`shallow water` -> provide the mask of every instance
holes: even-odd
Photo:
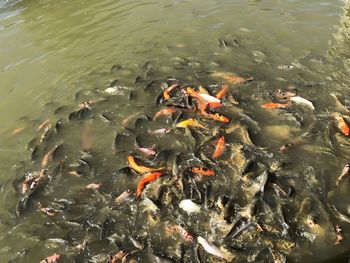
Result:
[[[112,146],[117,133],[123,132],[121,121],[131,114],[144,113],[151,116],[157,109],[155,102],[160,91],[160,82],[173,76],[185,83],[205,86],[223,82],[200,74],[207,71],[232,72],[241,76],[253,76],[255,81],[232,89],[239,107],[255,121],[226,112],[249,128],[254,143],[274,154],[274,158],[288,163],[282,182],[294,183],[295,197],[283,201],[286,206],[294,202],[299,206],[306,197],[311,198],[319,215],[321,226],[326,228],[326,236],[287,253],[290,261],[303,261],[304,257],[320,262],[339,254],[349,255],[347,234],[350,230],[349,226],[330,215],[326,204],[331,203],[344,213],[350,213],[347,198],[349,186],[344,183],[338,191],[334,183],[348,160],[349,138],[342,137],[334,127],[331,115],[334,110],[348,116],[329,94],[333,92],[346,107],[350,104],[348,90],[348,4],[343,1],[152,1],[48,1],[0,1],[0,123],[0,165],[1,169],[0,208],[0,254],[3,262],[37,262],[54,252],[66,254],[66,259],[80,253],[72,248],[87,238],[92,244],[88,254],[80,257],[86,260],[100,254],[116,253],[118,249],[134,249],[123,237],[131,235],[160,246],[161,229],[148,239],[146,233],[151,231],[142,214],[134,213],[139,204],[135,200],[122,209],[109,211],[107,199],[137,184],[137,180],[128,178],[115,179],[112,175],[114,171],[127,165],[125,152],[116,154]],[[37,197],[32,208],[20,218],[13,215],[19,196],[12,187],[12,179],[22,177],[25,172],[40,169],[40,161],[30,161],[31,148],[27,143],[39,135],[35,128],[47,118],[53,124],[60,118],[64,123],[62,132],[50,139],[42,151],[46,153],[55,144],[63,144],[61,156],[69,168],[81,156],[82,136],[92,145],[92,170],[85,179],[67,177],[67,170],[50,185],[49,189]],[[83,222],[78,216],[92,214],[91,222],[98,225],[105,220],[106,214],[124,226],[117,229],[120,242],[117,246],[94,240],[99,234],[98,226],[82,230],[69,226],[56,226],[68,220]],[[285,111],[264,111],[259,105],[273,100],[273,94],[277,87],[284,90],[292,84],[299,95],[312,101],[315,107],[314,112],[299,106]],[[61,198],[74,199],[76,203],[56,219],[36,212],[36,203],[57,200]],[[82,101],[108,97],[107,102],[99,102],[92,121],[80,122],[68,121],[68,116]],[[157,143],[159,148],[171,148],[179,152],[190,144],[180,133],[172,140],[149,141],[142,136],[146,145]],[[239,191],[234,181],[213,179],[208,182],[215,189],[216,197],[220,194],[236,195]],[[333,246],[333,225],[338,223],[343,227],[345,239],[341,245]],[[85,185],[95,181],[103,182],[105,186],[100,192],[86,193],[79,191]],[[278,153],[279,146],[295,140],[303,140],[302,144],[283,155]],[[117,96],[106,95],[102,92],[115,79],[121,87]],[[189,225],[205,236],[205,223]],[[158,213],[168,220],[173,216],[164,208]],[[152,80],[157,80],[156,84],[144,92],[143,87]],[[90,212],[85,200],[90,200],[95,210]],[[294,226],[299,236],[304,230],[304,226]],[[49,239],[59,238],[67,241],[62,245]],[[144,261],[151,260],[146,252],[139,255]],[[106,123],[100,113],[111,119],[113,123]],[[208,216],[202,215],[197,218],[204,223]],[[24,256],[17,253],[24,249],[29,249]],[[267,192],[267,202],[275,199]],[[244,205],[241,197],[236,197],[240,206]],[[193,221],[180,213],[182,220]],[[135,150],[127,144],[126,151]],[[278,68],[290,65],[291,69]],[[23,129],[13,134],[18,127]],[[264,259],[272,261],[271,256]]]

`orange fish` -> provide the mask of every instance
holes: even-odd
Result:
[[[206,107],[213,108],[218,108],[222,106],[222,103],[220,102],[209,102],[206,106]]]
[[[206,176],[210,176],[215,175],[215,172],[211,169],[209,169],[201,167],[193,167],[195,168],[191,168],[191,172],[202,175]]]
[[[216,98],[220,99],[224,98],[227,94],[229,89],[229,86],[227,85],[223,85],[223,88],[216,94]]]
[[[164,109],[163,109],[159,111],[154,115],[153,120],[155,120],[161,116],[169,115],[176,112],[176,109],[174,108],[166,108]]]
[[[216,145],[216,146],[215,150],[213,154],[213,158],[218,158],[222,153],[224,149],[225,145],[225,140],[224,136],[221,136],[218,141]]]
[[[43,260],[39,262],[42,263],[54,263],[58,262],[59,258],[60,260],[60,255],[55,253],[56,254],[54,254],[50,256],[49,256]]]
[[[39,125],[37,129],[37,131],[39,131],[43,129],[49,122],[51,120],[48,119],[46,120]]]
[[[211,74],[213,75],[211,76],[216,77],[220,77],[228,82],[228,83],[233,84],[241,84],[248,81],[254,80],[254,78],[252,77],[246,78],[242,78],[234,75],[234,74],[227,72],[215,72]]]
[[[158,171],[166,169],[164,168],[166,167],[152,168],[148,167],[137,164],[134,157],[130,155],[130,156],[127,157],[129,166],[131,168],[137,172],[140,173],[149,173]]]
[[[53,155],[55,151],[58,147],[59,146],[55,146],[48,152],[47,152],[43,158],[42,162],[42,166],[43,168],[47,166],[52,158]]]
[[[167,101],[170,97],[170,92],[171,92],[180,85],[178,84],[174,84],[164,90],[163,92],[163,96]]]
[[[267,109],[274,109],[285,108],[289,106],[289,104],[273,103],[267,103],[265,104],[264,104],[260,107]]]
[[[337,122],[337,126],[345,136],[349,136],[350,130],[347,124],[342,116],[338,113],[333,113],[332,116],[334,117]]]
[[[12,133],[11,132],[11,136],[13,136],[19,133],[25,129],[25,127],[20,127],[22,128],[18,128],[14,129]]]
[[[228,123],[230,120],[226,117],[218,113],[214,113],[216,114],[208,114],[208,117],[217,121],[225,123]]]
[[[147,184],[154,181],[161,176],[162,176],[162,173],[160,172],[154,172],[146,174],[144,178],[139,182],[137,189],[136,196],[139,197],[141,195],[142,191],[146,185]]]

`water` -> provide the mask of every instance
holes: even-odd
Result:
[[[18,219],[10,217],[19,199],[11,185],[14,178],[30,168],[39,169],[40,163],[31,164],[28,142],[37,135],[36,128],[43,121],[49,118],[53,124],[59,117],[64,118],[86,98],[100,98],[107,95],[87,91],[104,90],[111,81],[118,79],[120,84],[126,87],[118,97],[100,105],[98,112],[110,114],[114,122],[108,125],[101,120],[83,125],[70,124],[54,143],[63,143],[68,146],[63,150],[67,163],[72,162],[78,157],[82,130],[89,130],[93,138],[95,158],[93,162],[98,168],[84,181],[61,178],[48,193],[50,198],[61,198],[65,193],[65,185],[71,185],[72,189],[68,196],[75,199],[76,190],[100,177],[107,181],[113,171],[126,165],[125,155],[113,155],[111,147],[116,133],[121,131],[120,122],[132,113],[144,112],[148,114],[155,112],[154,101],[158,91],[148,92],[138,91],[151,79],[164,80],[172,75],[194,84],[213,84],[212,80],[195,78],[195,73],[210,71],[230,71],[242,76],[252,76],[257,80],[235,92],[240,107],[258,122],[262,132],[251,135],[255,143],[272,151],[293,138],[298,138],[311,129],[315,131],[313,136],[308,137],[306,146],[287,154],[285,159],[292,164],[291,171],[298,171],[304,175],[316,173],[317,186],[312,186],[317,200],[328,197],[343,212],[347,212],[346,195],[346,186],[339,195],[332,193],[335,181],[347,161],[348,147],[337,144],[337,139],[330,145],[324,131],[330,129],[331,137],[335,138],[330,112],[339,111],[329,94],[335,93],[343,104],[349,105],[348,84],[348,4],[343,1],[205,1],[48,1],[0,1],[0,121],[1,191],[0,214],[3,222],[1,226],[0,254],[2,261],[7,262],[24,248],[29,248],[27,256],[17,258],[14,262],[37,262],[56,251],[69,254],[65,245],[54,246],[46,239],[56,237],[71,239],[75,230],[65,231],[55,228],[55,221],[33,211]],[[314,114],[302,109],[292,110],[290,119],[279,113],[261,111],[260,105],[273,99],[273,91],[278,88],[285,89],[290,85],[296,86],[298,94],[312,101],[316,109]],[[320,261],[339,254],[350,253],[345,249],[349,244],[346,238],[349,226],[341,222],[345,235],[344,243],[335,247],[332,242],[318,243],[307,248],[315,254],[306,254],[314,260]],[[115,189],[103,189],[116,195],[130,186],[127,181]],[[99,244],[90,249],[95,253],[115,253],[116,247],[109,251],[98,248]],[[74,209],[68,217],[73,218],[86,208],[81,204],[80,208]],[[302,202],[307,193],[297,192],[296,202]],[[293,115],[302,118],[303,127],[297,127]],[[286,70],[277,68],[282,65],[291,65],[296,68]],[[68,106],[57,114],[53,112],[62,105]],[[78,245],[78,239],[70,242],[69,246]],[[131,90],[135,100],[127,99]],[[95,202],[103,197],[88,197]],[[117,214],[127,222],[127,215]],[[25,128],[14,135],[14,129]],[[135,80],[139,76],[143,77],[135,85]],[[132,229],[132,223],[124,223]],[[90,235],[98,235],[91,229]],[[152,69],[149,76],[144,73]],[[44,224],[49,230],[41,229]],[[299,189],[301,182],[295,182]],[[332,240],[331,232],[326,232]],[[131,211],[136,202],[130,205]],[[45,195],[39,198],[45,200]]]

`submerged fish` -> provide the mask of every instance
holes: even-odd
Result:
[[[348,165],[345,165],[340,176],[338,178],[336,182],[336,185],[339,186],[340,181],[344,179],[347,175],[348,177],[350,173],[350,164],[346,164]]]
[[[199,244],[203,247],[205,251],[212,255],[216,257],[230,261],[233,259],[233,255],[228,253],[225,253],[213,244],[211,243],[207,240],[200,236],[198,236],[197,240]]]
[[[267,109],[283,109],[289,106],[289,104],[273,103],[268,103],[264,104],[260,107]]]
[[[43,260],[39,262],[42,263],[54,263],[58,262],[59,258],[60,260],[60,255],[55,253],[56,254],[54,254],[50,256],[49,256]]]
[[[219,77],[223,79],[228,83],[233,84],[241,84],[250,81],[254,80],[254,78],[253,77],[245,78],[240,77],[236,76],[232,73],[228,72],[215,72],[211,74],[214,77]]]

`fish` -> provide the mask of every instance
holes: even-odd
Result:
[[[184,199],[179,203],[179,207],[183,210],[189,214],[194,213],[199,213],[201,210],[202,209],[201,206],[193,202],[192,200],[188,199]]]
[[[89,184],[82,189],[98,189],[103,185],[100,183],[92,183],[90,184]]]
[[[49,125],[50,120],[48,119],[46,120],[39,125],[37,129],[37,131],[39,131],[43,129],[48,123]]]
[[[174,84],[164,90],[163,93],[164,100],[165,98],[166,100],[170,99],[170,93],[175,89],[180,86],[178,85],[180,84]]]
[[[213,244],[207,240],[200,236],[198,236],[197,239],[198,243],[203,247],[205,251],[214,256],[219,258],[224,259],[230,262],[233,258],[233,255],[232,255],[225,253]]]
[[[225,137],[223,136],[221,136],[218,141],[216,145],[216,146],[215,150],[213,154],[213,158],[218,158],[222,153],[224,149],[225,145]]]
[[[49,216],[54,216],[60,211],[55,209],[54,208],[48,207],[43,207],[41,203],[39,202],[38,201],[38,206],[39,210]]]
[[[212,169],[208,169],[203,167],[194,167],[190,169],[191,171],[191,172],[202,175],[206,176],[210,176],[215,175],[215,173]]]
[[[299,96],[294,96],[289,99],[296,104],[302,105],[312,110],[314,110],[315,109],[313,103],[306,99]]]
[[[163,135],[167,134],[171,132],[171,129],[169,128],[161,128],[153,131],[149,131],[149,133],[156,135]]]
[[[42,163],[42,167],[46,167],[51,159],[53,155],[53,154],[58,147],[56,144],[49,152],[47,152],[43,158]]]
[[[141,195],[142,191],[146,185],[147,184],[154,181],[158,178],[164,174],[160,172],[151,172],[147,174],[144,177],[139,183],[137,187],[136,196],[139,197]]]
[[[285,103],[268,103],[264,104],[260,107],[267,109],[283,109],[289,106],[289,104]]]
[[[339,224],[336,224],[335,228],[336,236],[336,242],[335,240],[334,245],[339,245],[341,242],[342,244],[342,242],[344,238],[342,229]]]
[[[338,211],[336,207],[333,205],[331,206],[333,211],[334,211],[334,214],[340,221],[345,222],[350,224],[350,218],[349,216],[342,213]]]
[[[129,166],[132,169],[139,173],[150,173],[163,170],[166,168],[164,167],[152,168],[137,164],[135,158],[132,156],[130,154],[127,158]]]
[[[336,182],[336,185],[339,186],[340,181],[344,179],[347,175],[348,177],[350,173],[350,164],[346,164],[343,169],[341,174],[338,178]]]
[[[165,231],[169,233],[171,233],[175,232],[179,234],[180,234],[181,237],[186,241],[193,243],[194,241],[193,235],[191,234],[185,229],[181,226],[176,224],[167,224],[165,227]]]
[[[194,119],[191,118],[180,122],[175,126],[178,128],[185,128],[190,127],[201,128],[205,128],[203,124],[202,124],[198,121]]]
[[[11,136],[13,136],[19,133],[25,129],[25,127],[19,127],[21,128],[17,128],[12,131]]]
[[[332,117],[336,120],[337,124],[336,122],[338,128],[342,133],[343,135],[348,136],[349,136],[350,131],[349,127],[342,116],[338,113],[336,112],[332,114]]]
[[[226,85],[223,85],[222,89],[216,94],[216,98],[220,99],[220,100],[224,98],[227,94],[229,89],[229,86],[225,84]]]
[[[205,115],[212,119],[223,123],[226,123],[230,122],[230,119],[225,116],[218,113],[213,114],[209,113],[210,114]]]
[[[153,121],[162,116],[170,115],[171,114],[176,112],[176,109],[174,108],[166,108],[161,110],[157,112],[156,112],[153,118]]]
[[[275,92],[275,94],[276,98],[277,98],[284,101],[289,101],[291,97],[296,96],[296,93],[291,91],[287,91],[285,92],[280,89],[277,89]]]
[[[114,201],[116,204],[120,204],[126,200],[130,197],[131,193],[130,189],[126,190],[114,199]]]
[[[224,105],[220,102],[210,102],[205,105],[202,105],[205,107],[203,107],[205,111],[207,108],[212,108],[212,109],[221,107]]]
[[[206,104],[215,102],[216,103],[221,103],[221,100],[215,97],[205,93],[201,93],[196,91],[193,89],[189,87],[186,90],[186,94],[197,99],[202,103]]]
[[[137,141],[136,139],[135,144],[136,149],[145,154],[145,155],[152,156],[156,155],[157,151],[154,148],[140,147]]]
[[[55,253],[55,254],[52,255],[45,258],[44,260],[40,261],[40,263],[54,263],[58,262],[59,258],[60,260],[60,255]]]
[[[118,252],[114,255],[113,256],[109,255],[107,261],[107,263],[112,263],[123,262],[124,258],[126,258],[127,254],[125,251],[120,251]]]
[[[214,77],[219,77],[223,79],[228,83],[233,84],[242,84],[246,82],[254,80],[254,78],[252,77],[244,78],[236,76],[232,73],[228,72],[215,72],[210,75]]]

